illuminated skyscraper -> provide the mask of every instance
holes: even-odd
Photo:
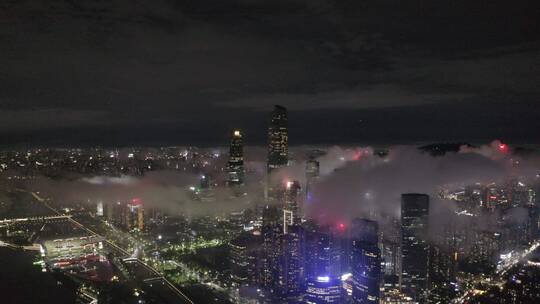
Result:
[[[300,297],[304,284],[304,238],[304,229],[299,225],[293,225],[288,228],[287,234],[281,234],[281,255],[279,255],[277,285],[275,290],[277,296],[282,299],[294,300]]]
[[[286,166],[288,162],[288,140],[287,117],[287,110],[284,106],[275,105],[268,130],[268,172],[274,169]]]
[[[273,290],[277,284],[279,256],[281,255],[281,235],[280,214],[278,208],[266,205],[263,210],[263,225],[261,228],[261,233],[263,241],[262,245],[261,268],[260,285],[269,290]]]
[[[428,231],[429,196],[425,194],[408,193],[401,196],[401,210],[402,244],[401,248],[402,252],[402,266],[400,282],[403,291],[418,301],[423,301],[425,292],[427,287],[428,265],[428,254],[429,250],[426,238]]]
[[[339,278],[332,277],[326,276],[319,276],[317,277],[308,279],[305,300],[305,304],[320,304],[343,303],[342,298],[342,283]]]
[[[243,152],[243,141],[241,133],[239,130],[234,130],[231,140],[229,156],[229,160],[227,168],[228,170],[228,185],[239,185],[243,184],[244,180]]]
[[[353,281],[352,299],[354,304],[367,303],[375,304],[379,302],[380,297],[381,267],[381,256],[378,244],[378,225],[375,221],[364,219],[356,219],[352,221],[351,234],[352,245],[351,250],[351,266]]]
[[[240,285],[244,285],[255,284],[257,279],[257,264],[258,250],[261,244],[261,237],[250,233],[244,233],[229,242],[230,256],[231,278],[234,283]]]
[[[297,180],[292,182],[287,182],[285,192],[285,196],[283,210],[283,226],[285,235],[289,226],[294,225],[300,224],[301,219],[299,201],[300,195],[300,184]]]
[[[332,278],[338,278],[342,273],[340,272],[341,254],[339,244],[340,240],[331,232],[329,228],[323,227],[325,228],[319,228],[306,232],[306,252],[308,253],[306,256],[306,276],[310,279],[314,280],[319,277],[324,277],[328,276]]]

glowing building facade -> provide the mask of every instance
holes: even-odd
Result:
[[[352,221],[351,234],[352,243],[351,250],[351,266],[353,281],[352,298],[354,303],[358,304],[363,303],[370,303],[374,304],[379,303],[380,295],[380,284],[382,276],[381,271],[381,254],[378,245],[378,225],[375,221],[364,219],[356,219]]]
[[[243,140],[241,132],[239,130],[235,130],[232,135],[230,146],[228,166],[227,165],[228,173],[228,185],[240,185],[244,183],[244,170],[243,147]]]
[[[299,181],[294,181],[290,182],[287,182],[285,191],[284,195],[283,216],[283,227],[285,235],[289,226],[294,225],[300,224],[301,220],[299,201],[300,197],[300,191],[301,189]]]
[[[343,303],[341,281],[339,278],[333,278],[329,276],[319,276],[314,278],[308,279],[307,283],[306,294],[303,301],[307,304],[324,304],[339,303]]]
[[[285,107],[277,105],[274,108],[268,130],[268,172],[274,169],[286,166],[288,162],[288,140],[287,117],[287,111]]]
[[[281,255],[279,256],[277,284],[275,291],[277,296],[282,299],[293,300],[297,299],[301,296],[303,288],[304,262],[304,230],[300,225],[289,226],[287,234],[281,234]]]

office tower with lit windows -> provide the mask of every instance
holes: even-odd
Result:
[[[262,240],[260,236],[245,232],[240,235],[229,242],[230,256],[231,280],[238,286],[249,285],[253,285],[257,283],[258,264],[257,262],[259,250]]]
[[[455,279],[454,268],[455,262],[454,257],[448,248],[446,248],[437,244],[431,244],[429,252],[428,277],[429,278],[428,287],[429,291],[426,300],[430,303],[450,303],[455,296]]]
[[[269,173],[274,169],[286,166],[288,162],[288,139],[287,116],[287,109],[284,107],[279,105],[275,105],[268,130],[268,160],[267,167]]]
[[[306,276],[311,279],[315,279],[321,276],[339,277],[341,275],[340,270],[341,256],[339,240],[333,235],[329,229],[322,228],[312,229],[313,230],[306,231],[306,250],[309,254],[306,257]]]
[[[423,302],[425,298],[428,280],[428,264],[429,248],[426,239],[428,231],[429,196],[425,194],[408,193],[401,196],[401,224],[402,236],[401,240],[402,260],[402,267],[400,281],[402,291],[418,301]]]
[[[314,278],[309,278],[306,285],[306,294],[304,298],[304,303],[309,304],[324,304],[343,303],[342,290],[342,283],[340,278],[328,276],[319,276]]]
[[[278,277],[277,277],[275,293],[280,299],[294,301],[299,299],[304,287],[304,275],[305,271],[304,258],[304,239],[305,241],[304,230],[300,225],[294,225],[288,227],[287,234],[281,234],[281,253],[279,257],[278,268]]]
[[[285,191],[284,195],[283,216],[283,230],[286,235],[288,227],[292,225],[296,225],[300,224],[301,220],[300,208],[299,204],[300,194],[301,187],[298,181],[287,182]]]
[[[341,254],[340,239],[333,233],[329,227],[321,227],[315,226],[305,232],[306,244],[305,266],[306,288],[305,303],[311,303],[315,304],[324,303],[342,303],[343,299],[343,294],[341,278]]]
[[[243,140],[241,132],[239,130],[235,130],[232,135],[229,154],[229,159],[227,167],[228,175],[228,185],[239,185],[243,184],[244,180],[244,169],[243,146]]]
[[[262,252],[260,264],[261,264],[261,271],[259,279],[259,284],[267,290],[271,291],[275,288],[278,275],[278,268],[279,258],[281,254],[281,242],[282,228],[280,224],[280,213],[277,207],[266,205],[262,212],[263,224],[261,228],[262,244]]]
[[[354,219],[351,225],[351,266],[353,282],[352,298],[354,303],[370,303],[374,304],[379,303],[380,295],[380,285],[382,277],[381,270],[381,257],[380,250],[378,246],[378,225],[376,221],[365,219]]]

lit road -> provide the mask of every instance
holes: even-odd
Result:
[[[502,276],[510,269],[517,264],[517,263],[525,258],[530,254],[536,250],[540,245],[540,241],[536,240],[530,247],[523,251],[524,252],[519,253],[511,252],[514,253],[505,258],[507,259],[503,259],[497,267],[497,272],[496,270],[497,275]]]
[[[194,304],[187,296],[164,277],[156,270],[145,263],[141,259],[136,259],[131,258],[125,260],[136,260],[138,264],[142,266],[150,272],[155,274],[156,278],[160,279],[181,299],[185,302],[189,303]],[[103,238],[105,243],[117,250],[126,256],[130,256],[129,252],[106,239],[106,238],[85,226],[71,217],[68,217],[68,220],[78,227],[84,230],[90,234]],[[47,204],[46,200],[38,195],[37,193],[23,190],[18,191],[24,191],[29,193],[37,200],[50,210],[59,216],[66,216],[54,208]]]
[[[529,247],[521,252],[517,252],[513,251],[509,254],[505,255],[498,264],[495,277],[487,278],[479,282],[475,282],[475,285],[479,283],[486,285],[498,286],[502,286],[504,282],[504,275],[511,269],[540,247],[540,240],[537,240]],[[463,295],[453,301],[453,303],[465,303],[479,292],[474,286],[469,289],[464,291]]]

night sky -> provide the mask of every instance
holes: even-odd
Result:
[[[248,144],[264,144],[269,113],[275,103],[290,108],[290,143],[384,143],[428,141],[485,141],[500,139],[510,142],[540,143],[540,1],[476,0],[334,0],[217,0],[211,1],[151,0],[2,0],[0,6],[0,145],[143,145],[168,144],[222,145],[227,143],[228,133],[233,128],[243,128]]]

